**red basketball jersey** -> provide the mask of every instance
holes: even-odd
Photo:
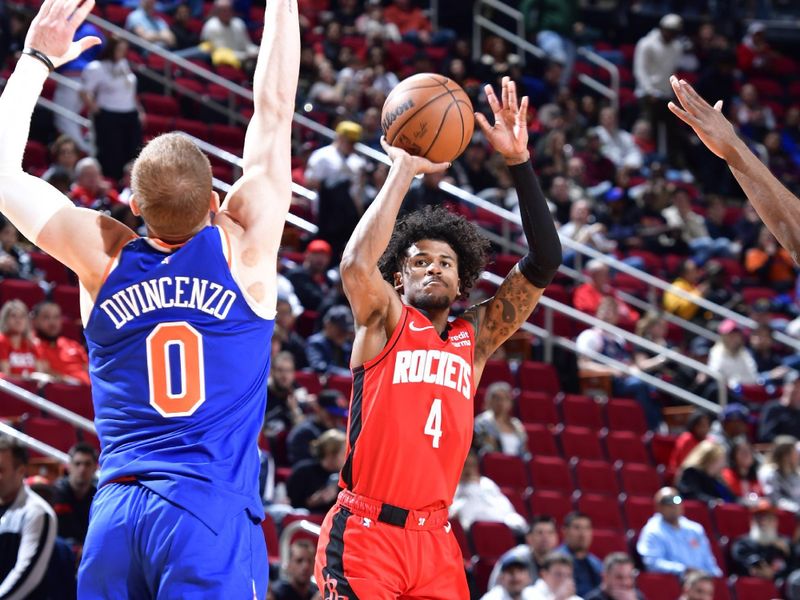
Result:
[[[353,492],[403,508],[414,510],[450,506],[473,435],[473,400],[475,384],[473,363],[474,331],[471,324],[460,318],[451,323],[444,341],[426,317],[413,307],[405,306],[396,329],[383,350],[378,356],[353,370],[353,390],[348,427],[347,461],[341,473],[340,484]]]

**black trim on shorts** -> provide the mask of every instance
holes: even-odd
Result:
[[[344,574],[343,557],[345,549],[344,544],[344,537],[347,521],[352,513],[343,507],[339,507],[337,514],[333,518],[328,543],[326,547],[326,566],[321,570],[326,579],[331,578],[335,580],[336,585],[330,596],[325,582],[317,582],[324,591],[322,600],[358,600],[358,596],[354,592]]]
[[[352,466],[357,441],[362,429],[362,411],[363,389],[365,374],[364,369],[360,367],[353,370],[353,392],[350,407],[350,420],[349,443],[350,449],[344,466],[341,473],[342,479],[345,483],[348,489],[352,489],[353,485]]]

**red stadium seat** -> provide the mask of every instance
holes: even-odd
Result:
[[[0,419],[7,418],[17,419],[26,415],[32,417],[40,415],[40,410],[36,407],[21,400],[11,394],[0,389]],[[8,379],[9,383],[19,386],[31,392],[36,393],[36,385],[32,382],[13,379]]]
[[[616,477],[613,469],[611,465],[605,461],[589,460],[579,460],[575,466],[575,472],[577,484],[577,489],[584,493],[602,494],[616,498],[620,492]]]
[[[239,127],[225,125],[213,124],[210,127],[210,138],[213,143],[218,146],[223,146],[235,148],[240,152],[244,144],[244,131]]]
[[[675,444],[677,439],[677,435],[669,435],[659,434],[655,433],[650,442],[650,448],[656,465],[665,465],[669,464],[669,460],[674,450]]]
[[[703,526],[709,539],[715,539],[715,533],[708,507],[705,503],[695,500],[684,500],[683,507],[684,516],[690,520],[697,522]]]
[[[621,512],[616,501],[611,499],[607,496],[591,494],[582,494],[577,501],[577,509],[590,517],[593,529],[604,529],[618,531],[623,531],[625,528]]]
[[[566,515],[573,510],[572,502],[569,496],[559,492],[544,490],[534,490],[529,499],[529,503],[530,513],[535,516],[543,516],[545,515],[553,517],[560,527]]]
[[[636,585],[639,591],[649,600],[674,600],[681,595],[681,586],[678,578],[673,575],[661,573],[640,573],[637,578]]]
[[[609,459],[613,462],[616,461],[621,461],[626,464],[636,463],[650,465],[650,460],[646,447],[641,438],[638,434],[627,431],[610,431],[605,439],[605,443]]]
[[[459,520],[458,519],[454,519],[449,522],[451,526],[453,534],[460,548],[465,565],[465,569],[470,567],[472,560],[472,554],[467,537]]]
[[[732,600],[730,589],[729,589],[727,580],[721,577],[719,578],[714,578],[714,600]]]
[[[530,518],[529,509],[525,497],[525,489],[512,487],[501,487],[501,491],[509,500],[516,511],[527,520]]]
[[[208,125],[203,122],[190,119],[180,118],[175,118],[174,129],[178,131],[182,131],[197,138],[204,139],[208,139]]]
[[[494,452],[483,455],[481,468],[482,474],[492,480],[500,487],[507,487],[522,490],[528,487],[528,480],[524,463],[520,457],[506,455],[498,452]]]
[[[489,579],[495,565],[496,559],[492,558],[486,558],[480,557],[475,562],[472,569],[472,572],[475,585],[481,594],[486,591]]]
[[[144,135],[154,137],[164,133],[171,132],[174,127],[174,118],[171,116],[164,116],[156,114],[150,114],[148,113],[145,118],[144,127]]]
[[[34,268],[43,272],[45,280],[50,283],[57,284],[67,284],[71,283],[70,272],[65,266],[49,255],[41,252],[31,252],[30,255]]]
[[[299,386],[305,388],[309,394],[317,394],[322,390],[322,386],[316,373],[303,371],[296,371],[295,376],[295,383]]]
[[[628,495],[635,496],[646,496],[653,497],[663,484],[657,471],[652,466],[638,463],[623,463],[619,472],[622,485],[622,491]]]
[[[528,440],[528,449],[532,456],[561,456],[556,444],[556,440],[554,435],[547,425],[526,423],[524,425]]]
[[[25,303],[30,310],[37,304],[45,299],[44,291],[35,283],[24,280],[7,279],[0,282],[0,305],[5,303],[13,299],[18,299]]]
[[[529,464],[529,469],[530,479],[535,490],[546,490],[557,491],[570,496],[574,489],[573,481],[566,463],[563,459],[556,457],[534,457]]]
[[[112,4],[108,4],[104,9],[105,18],[114,24],[123,27],[128,15],[132,12],[131,8],[121,6]]]
[[[277,532],[274,521],[268,513],[261,524],[267,548],[269,562],[273,564],[278,564],[281,562],[280,557],[280,550]]]
[[[492,383],[499,382],[505,382],[514,387],[514,379],[507,361],[503,360],[488,360],[481,377],[480,387],[485,387]]]
[[[622,430],[629,431],[640,434],[644,434],[647,430],[647,426],[643,410],[639,404],[634,400],[618,398],[611,398],[608,403],[607,408],[608,425],[610,431]]]
[[[740,536],[747,534],[750,530],[750,513],[743,505],[726,503],[715,506],[712,512],[716,526],[716,529],[720,536],[725,536],[732,540]]]
[[[39,440],[63,452],[67,452],[77,441],[76,429],[70,424],[63,421],[48,418],[38,417],[33,417],[26,420],[23,425],[23,430],[26,434]]]
[[[44,391],[44,395],[46,399],[89,420],[94,420],[94,411],[92,397],[91,387],[83,385],[73,385],[58,383],[52,383],[47,385]]]
[[[472,539],[472,544],[477,554],[483,558],[490,558],[495,560],[505,552],[516,545],[515,539],[511,530],[504,523],[488,522],[479,522],[474,522],[470,530],[470,536]]]
[[[80,308],[80,292],[78,286],[64,285],[59,285],[54,288],[52,295],[52,300],[60,306],[64,316],[75,319],[81,319]]]
[[[751,403],[763,404],[779,396],[780,396],[781,388],[773,388],[771,392],[766,386],[755,384],[743,384],[741,387],[741,396],[748,404]]]
[[[549,393],[541,392],[523,391],[518,398],[520,419],[525,423],[535,423],[549,425],[556,425],[560,421],[553,398]]]
[[[778,510],[779,528],[780,534],[790,538],[794,536],[797,525],[797,519],[794,513],[784,510]]]
[[[655,513],[654,506],[654,502],[652,497],[628,497],[623,503],[623,513],[628,529],[638,532]]]
[[[737,598],[749,600],[773,600],[782,596],[773,582],[768,580],[750,577],[741,577],[736,580],[733,587]]]
[[[603,418],[602,409],[601,405],[591,397],[582,395],[566,394],[561,403],[565,426],[573,426],[586,427],[597,431],[601,429],[605,426]]]
[[[150,113],[165,117],[176,117],[180,116],[180,107],[176,99],[170,96],[164,96],[159,94],[145,93],[139,94],[139,99],[146,113]]]
[[[568,426],[563,429],[560,435],[561,444],[565,458],[569,459],[573,458],[599,460],[605,461],[605,458],[597,432],[585,427],[576,427]]]
[[[337,375],[329,376],[325,384],[325,389],[331,389],[340,391],[345,397],[350,398],[352,390],[352,378],[348,376]]]
[[[552,397],[560,393],[561,387],[556,370],[552,365],[545,363],[529,361],[525,361],[521,363],[518,374],[520,387],[522,391],[535,391],[548,393]]]
[[[590,547],[590,551],[602,559],[613,552],[628,552],[628,547],[626,539],[624,535],[617,531],[601,529],[593,529],[592,542]]]
[[[771,299],[775,297],[776,293],[772,288],[764,287],[745,287],[741,289],[742,300],[746,305],[751,306],[758,300],[763,299]]]
[[[23,158],[23,167],[25,170],[34,169],[45,169],[49,166],[48,152],[47,147],[43,144],[34,140],[27,140]]]

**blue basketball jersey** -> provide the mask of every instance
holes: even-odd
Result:
[[[245,299],[229,268],[227,235],[218,227],[208,226],[179,248],[170,248],[146,238],[135,238],[124,246],[97,297],[84,332],[88,342],[96,428],[102,444],[100,485],[123,476],[136,476],[144,486],[194,515],[215,531],[219,531],[227,519],[246,509],[255,518],[264,518],[258,487],[259,461],[257,441],[265,410],[273,320],[258,315]]]

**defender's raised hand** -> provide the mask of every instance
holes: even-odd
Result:
[[[485,85],[485,92],[491,109],[494,114],[494,126],[490,125],[485,116],[480,113],[475,113],[475,118],[484,134],[495,150],[505,157],[506,161],[509,165],[524,163],[529,159],[528,144],[527,114],[528,108],[528,96],[523,97],[518,105],[516,85],[509,77],[502,77],[501,101],[499,101],[491,85]]]
[[[95,5],[95,0],[45,0],[39,11],[31,24],[25,40],[25,47],[38,51],[46,55],[56,68],[76,58],[87,49],[101,43],[99,37],[89,36],[73,42],[74,34]]]

